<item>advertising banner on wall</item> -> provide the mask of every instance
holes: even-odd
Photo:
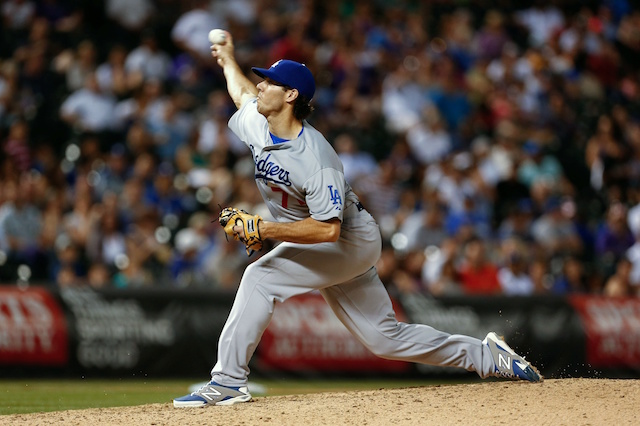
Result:
[[[83,288],[58,290],[39,287],[0,286],[0,376],[41,374],[76,377],[165,377],[206,376],[216,361],[218,339],[235,297],[234,293],[200,289],[162,289],[94,290]],[[448,333],[469,335],[481,339],[491,330],[503,335],[512,347],[531,361],[548,377],[564,377],[615,374],[623,370],[631,373],[640,371],[640,300],[596,297],[436,297],[415,293],[398,296],[393,302],[398,321],[426,324]],[[467,374],[464,370],[386,360],[377,357],[351,335],[319,294],[311,293],[279,304],[251,363],[253,374],[280,372],[296,374],[321,373],[348,374],[418,373],[441,376]]]
[[[68,360],[68,343],[67,326],[64,313],[56,300],[49,292],[42,288],[32,288],[22,289],[15,287],[0,287],[0,366],[4,366],[16,364],[27,365],[43,365],[48,366],[65,365]]]
[[[586,337],[586,359],[590,365],[600,368],[630,367],[640,369],[640,300],[635,298],[607,298],[584,296],[577,296],[569,299],[578,313],[584,326]]]
[[[69,326],[74,338],[71,347],[74,362],[71,366],[73,370],[100,375],[134,375],[169,376],[208,374],[215,361],[217,341],[231,306],[233,295],[208,291],[181,291],[177,289],[141,289],[130,291],[94,291],[90,289],[63,289],[59,294],[71,318]]]

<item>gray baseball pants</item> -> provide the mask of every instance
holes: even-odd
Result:
[[[378,226],[365,210],[354,218],[344,220],[339,241],[332,243],[306,244],[282,243],[245,269],[232,309],[219,339],[217,361],[211,372],[214,381],[227,386],[245,386],[249,373],[248,364],[272,316],[276,303],[318,289],[338,318],[357,339],[376,355],[383,358],[443,366],[458,367],[477,372],[482,379],[492,374],[494,366],[490,350],[474,337],[444,333],[426,325],[401,323],[396,320],[388,293],[379,278],[374,266],[380,256],[381,238]]]

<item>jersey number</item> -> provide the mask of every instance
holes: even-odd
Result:
[[[282,207],[286,209],[288,206],[288,202],[289,194],[280,188],[276,187],[271,187],[272,192],[281,192],[282,194],[282,199],[281,203]],[[301,206],[305,206],[303,205],[307,204],[303,201],[296,199]]]
[[[288,193],[281,189],[276,187],[271,187],[272,191],[277,192],[281,192],[282,194],[282,201],[281,203],[282,207],[286,209],[288,206]]]

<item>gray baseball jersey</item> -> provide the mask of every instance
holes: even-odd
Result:
[[[345,207],[357,202],[357,198],[344,178],[343,167],[336,153],[323,136],[305,121],[302,132],[294,142],[276,144],[272,141],[266,119],[257,111],[255,99],[240,109],[230,120],[229,126],[234,133],[250,147],[255,163],[255,177],[257,185],[268,208],[274,218],[280,222],[290,222],[311,217],[320,221],[336,218],[343,220]]]
[[[426,325],[401,323],[396,320],[390,299],[374,267],[380,255],[382,238],[375,220],[362,206],[344,178],[342,165],[330,144],[319,132],[305,121],[300,135],[294,140],[275,143],[269,132],[267,120],[257,111],[255,99],[244,104],[229,121],[229,128],[251,148],[255,164],[255,178],[261,194],[276,221],[289,222],[311,217],[318,220],[339,218],[342,223],[339,241],[313,244],[282,243],[247,267],[243,276],[230,314],[221,334],[218,347],[218,359],[212,371],[212,379],[225,386],[245,386],[249,372],[248,364],[271,318],[276,303],[316,289],[321,293],[339,319],[354,336],[374,353],[384,358],[463,368],[476,372],[483,378],[494,374],[495,368],[489,348],[476,338],[445,333]]]

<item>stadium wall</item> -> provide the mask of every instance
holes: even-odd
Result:
[[[0,285],[0,377],[35,376],[78,377],[180,377],[205,375],[215,362],[217,340],[233,302],[234,294],[212,291],[175,289],[112,290],[71,289],[54,290],[43,287],[18,287]],[[583,296],[561,297],[458,297],[436,298],[423,294],[408,294],[393,300],[398,320],[428,324],[440,330],[483,338],[487,331],[493,330],[504,336],[510,344],[537,366],[546,377],[636,377],[640,376],[640,300]],[[470,373],[456,369],[420,365],[377,358],[352,337],[337,319],[319,294],[311,293],[288,301],[278,307],[252,361],[252,372],[256,375],[286,375],[447,376],[456,377]]]

